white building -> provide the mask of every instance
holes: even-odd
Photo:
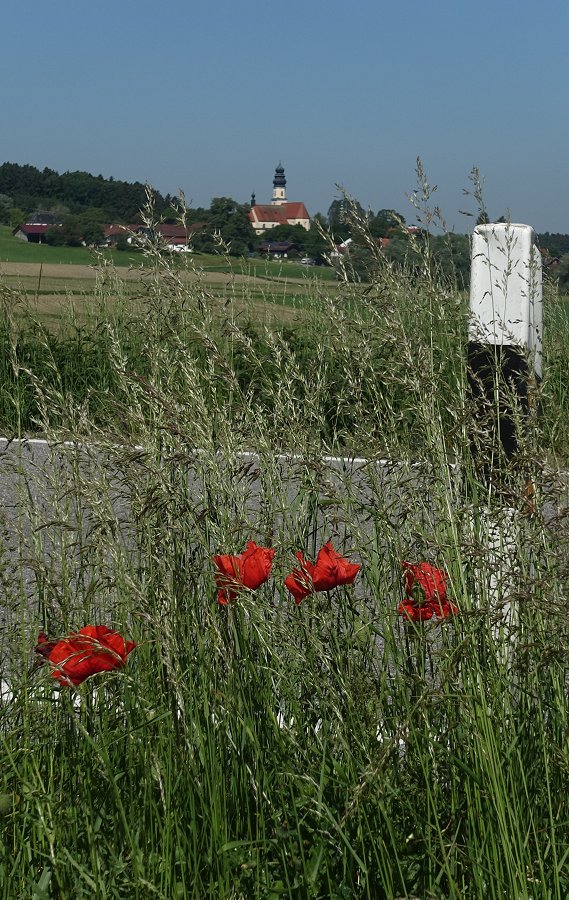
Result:
[[[279,225],[300,225],[308,231],[310,227],[310,218],[304,203],[296,201],[292,202],[286,199],[286,180],[283,167],[280,163],[276,168],[273,183],[272,200],[270,204],[257,204],[253,193],[251,200],[250,220],[255,232],[259,235]]]

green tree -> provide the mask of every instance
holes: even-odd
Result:
[[[306,234],[304,248],[306,256],[312,259],[319,265],[327,262],[326,257],[331,248],[329,242],[322,235],[320,229],[314,223],[309,231]]]
[[[417,274],[424,270],[427,260],[434,277],[440,279],[446,284],[463,289],[468,287],[470,279],[470,241],[468,236],[451,234],[431,236],[421,232],[413,238],[406,233],[393,235],[384,250],[385,257],[397,267],[404,269],[408,272]]]
[[[456,285],[460,289],[468,288],[470,281],[470,241],[468,235],[448,234],[431,238],[431,249],[433,261],[437,271],[446,281]]]
[[[309,233],[304,229],[302,225],[294,225],[284,224],[268,230],[265,234],[261,235],[262,239],[272,242],[277,241],[287,241],[295,243],[304,251],[306,240]]]
[[[562,257],[569,252],[569,234],[555,233],[546,232],[537,235],[540,247],[546,250],[551,257]]]
[[[46,204],[46,211],[50,212],[62,220],[64,216],[70,214],[70,210],[68,206],[63,203],[59,201],[57,201],[51,204]]]
[[[70,215],[63,218],[62,231],[64,232],[66,245],[71,246],[81,246],[83,239],[83,226],[80,216]]]
[[[384,252],[387,259],[392,262],[397,266],[415,271],[419,271],[422,265],[422,258],[418,242],[412,241],[407,234],[398,234],[393,237],[385,248]]]
[[[104,229],[101,223],[94,220],[89,220],[82,223],[81,231],[84,242],[89,246],[98,246],[104,241]]]
[[[185,212],[185,220],[188,225],[195,224],[201,224],[206,222],[209,214],[209,212],[206,208],[200,207],[194,208],[187,208]]]
[[[98,245],[104,240],[104,229],[105,215],[104,210],[97,208],[91,208],[79,216],[78,229],[81,233],[83,241],[89,246]]]
[[[126,234],[121,234],[117,239],[115,247],[119,251],[125,251],[129,250],[133,251],[136,249],[133,245],[129,243],[128,238]]]
[[[361,246],[354,246],[352,243],[350,251],[347,257],[345,267],[349,280],[353,282],[366,283],[371,281],[377,264],[371,251],[365,247]]]
[[[220,248],[213,234],[218,234],[228,247],[231,256],[244,256],[254,247],[256,236],[249,219],[249,206],[245,204],[240,204],[231,198],[225,197],[213,198],[207,217],[203,232],[195,237],[193,245],[196,249],[205,252],[215,252]]]
[[[389,237],[395,233],[404,231],[405,218],[395,210],[391,209],[380,209],[375,216],[372,216],[369,221],[369,227],[370,233],[374,238]]]
[[[11,197],[5,194],[0,194],[0,224],[6,225],[10,223],[10,211],[13,207],[13,201]]]
[[[47,229],[45,236],[45,242],[51,246],[64,246],[66,242],[65,236],[61,226],[52,226]]]
[[[328,210],[328,227],[334,236],[335,240],[345,240],[352,235],[352,227],[355,219],[359,222],[363,222],[367,220],[367,215],[360,203],[355,199],[347,197],[333,200]]]
[[[140,211],[146,204],[146,187],[139,182],[131,183],[95,176],[85,172],[67,172],[62,175],[45,167],[42,172],[33,166],[5,163],[0,166],[0,192],[12,197],[14,205],[28,210],[43,209],[53,209],[58,204],[74,214],[79,214],[92,207],[103,209],[106,221],[131,223],[140,221]],[[152,191],[155,212],[159,216],[171,205],[171,198],[167,201],[158,191]]]
[[[16,207],[12,207],[9,212],[9,219],[10,227],[13,229],[22,224],[25,223],[26,215],[21,208]]]

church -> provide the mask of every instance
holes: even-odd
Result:
[[[249,217],[257,236],[279,225],[302,225],[306,230],[310,230],[310,217],[303,202],[291,202],[286,199],[286,180],[283,166],[279,163],[274,172],[272,202],[268,204],[257,204],[253,193],[251,199],[251,208]]]

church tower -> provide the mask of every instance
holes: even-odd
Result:
[[[282,205],[287,203],[286,196],[286,179],[284,173],[284,168],[280,162],[275,171],[275,175],[273,181],[273,186],[272,205]]]

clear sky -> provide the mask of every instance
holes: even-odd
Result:
[[[340,185],[370,209],[396,208],[412,223],[415,215],[406,195],[416,187],[415,162],[420,156],[450,229],[468,232],[474,222],[457,211],[477,209],[473,199],[463,195],[473,165],[483,175],[485,203],[491,218],[506,214],[539,230],[569,232],[569,120],[567,99],[569,0],[479,0],[475,3],[464,0],[234,0],[119,0],[113,3],[61,0],[21,3],[9,0],[3,4],[0,26],[1,114],[0,160],[59,170],[81,170],[129,181],[147,181],[163,193],[184,191],[191,204],[209,206],[212,197],[226,195],[247,203],[253,190],[259,203],[270,201],[274,168],[280,160],[286,168],[288,200],[304,200],[310,213],[326,212]]]

